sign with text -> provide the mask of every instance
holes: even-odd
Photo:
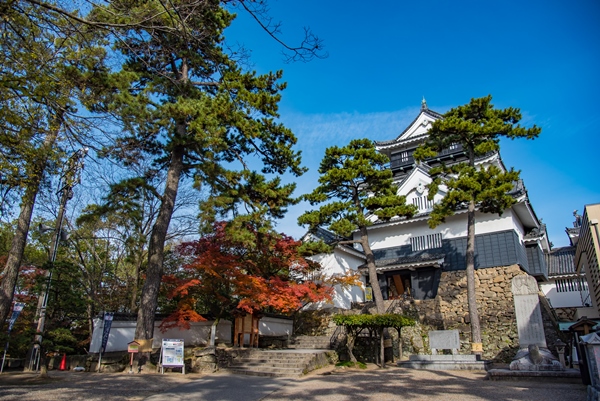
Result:
[[[140,344],[138,342],[134,341],[128,343],[128,352],[131,353],[138,353]]]
[[[101,348],[100,350],[102,353],[105,352],[107,344],[114,315],[114,313],[110,312],[106,312],[104,313],[103,326],[103,330]]]
[[[162,339],[162,367],[184,367],[184,341],[181,339]]]
[[[11,330],[19,315],[23,308],[24,308],[25,304],[20,302],[16,302],[13,307],[13,309],[11,317],[9,321],[8,332],[10,333]]]

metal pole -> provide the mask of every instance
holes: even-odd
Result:
[[[0,367],[0,375],[3,371],[3,368],[5,363],[5,359],[8,347],[9,347],[9,342],[8,338],[4,349],[4,351],[2,361],[2,365]]]
[[[61,233],[67,201],[73,197],[72,187],[79,182],[79,172],[83,167],[83,160],[87,152],[87,147],[78,151],[70,158],[68,169],[63,175],[64,185],[60,188],[58,192],[61,196],[60,205],[55,227],[53,241],[49,261],[50,265],[48,270],[45,288],[41,294],[38,302],[37,317],[39,315],[33,349],[29,365],[29,370],[33,370],[33,366],[35,366],[35,371],[39,371],[39,364],[41,357],[41,347],[45,325],[46,312],[54,265],[61,237]]]

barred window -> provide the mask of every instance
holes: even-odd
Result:
[[[417,207],[420,213],[421,212],[429,210],[433,208],[434,201],[432,200],[428,200],[426,195],[422,196],[413,198],[413,205],[417,206]]]
[[[567,279],[556,279],[555,283],[556,283],[557,292],[566,292],[585,291],[588,289],[587,282],[582,276],[581,278]]]
[[[429,249],[442,248],[442,237],[441,233],[437,233],[433,234],[422,236],[410,238],[410,242],[412,247],[412,251],[419,251]]]

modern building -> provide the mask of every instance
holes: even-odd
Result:
[[[589,318],[596,318],[600,317],[600,265],[599,261],[600,255],[600,235],[598,226],[600,219],[600,204],[585,205],[580,228],[574,260],[575,265],[575,269],[578,274],[584,274],[587,280],[590,295],[589,300],[595,314],[595,316],[586,316]]]
[[[575,210],[573,226],[565,229],[570,241],[569,246],[552,249],[546,256],[546,261],[548,268],[548,280],[540,282],[539,286],[554,311],[561,329],[565,330],[584,316],[589,319],[598,317],[597,311],[593,308],[587,281],[584,272],[577,272],[575,264],[575,256],[581,227],[582,217]]]

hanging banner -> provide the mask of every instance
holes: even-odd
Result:
[[[102,353],[106,352],[105,351],[109,336],[112,323],[113,319],[114,313],[110,312],[105,312],[104,315],[104,323],[103,328],[102,341],[100,351]]]
[[[25,305],[24,303],[16,302],[14,305],[11,317],[9,321],[8,332],[10,333],[14,324]]]

